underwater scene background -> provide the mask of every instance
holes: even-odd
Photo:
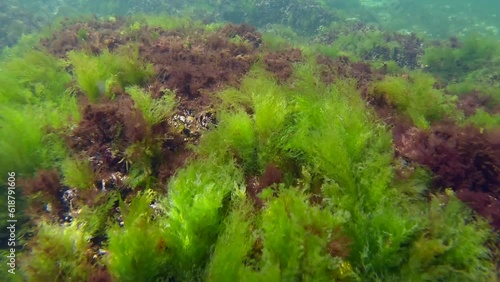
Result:
[[[500,39],[500,2],[490,0],[467,1],[353,0],[288,0],[130,1],[60,0],[28,1],[1,0],[0,9],[0,281],[464,281],[498,281],[500,277]]]

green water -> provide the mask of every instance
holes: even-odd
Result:
[[[354,1],[284,0],[278,1],[258,0],[236,1],[192,1],[161,1],[157,0],[141,1],[93,1],[89,0],[73,1],[56,0],[38,1],[26,1],[4,0],[0,5],[0,46],[10,45],[16,42],[20,35],[34,31],[50,23],[55,19],[80,15],[94,15],[98,17],[113,15],[131,15],[141,13],[180,15],[188,15],[195,19],[211,22],[216,21],[246,22],[263,28],[267,25],[282,24],[293,27],[298,33],[305,32],[309,34],[316,32],[323,26],[328,26],[332,21],[354,20],[377,25],[384,29],[419,33],[438,38],[465,35],[474,32],[498,38],[500,25],[500,4],[495,0],[465,1],[432,1],[390,0],[386,1],[366,0]]]

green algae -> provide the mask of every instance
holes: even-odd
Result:
[[[398,111],[410,117],[415,125],[420,128],[428,128],[434,122],[444,119],[445,117],[458,119],[460,117],[456,110],[455,104],[457,97],[445,93],[441,90],[434,88],[436,81],[431,75],[421,72],[411,72],[407,78],[392,76],[388,76],[383,80],[374,84],[374,88],[373,92],[375,96],[383,96],[388,102],[397,107]]]
[[[36,240],[38,244],[23,254],[27,257],[21,259],[21,266],[26,277],[31,281],[44,281],[48,280],[57,281],[67,281],[68,279],[85,280],[89,278],[91,266],[86,257],[86,248],[91,237],[79,223],[75,222],[68,226],[61,226],[57,224],[41,223],[38,229]]]
[[[69,62],[73,69],[79,88],[88,96],[90,100],[95,102],[102,96],[110,96],[113,87],[119,87],[123,88],[127,86],[143,83],[154,73],[152,65],[141,62],[139,58],[139,53],[137,47],[131,46],[126,46],[117,53],[112,53],[105,51],[98,56],[89,55],[84,52],[71,52],[68,54]]]
[[[163,96],[158,99],[153,99],[150,93],[145,92],[136,86],[126,87],[126,92],[130,95],[133,100],[136,107],[140,110],[149,126],[153,126],[167,119],[172,113],[176,105],[174,92],[167,90],[163,91]]]

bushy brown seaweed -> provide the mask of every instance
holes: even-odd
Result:
[[[340,228],[336,228],[335,231],[336,236],[329,241],[327,247],[329,254],[333,257],[347,258],[351,251],[350,246],[352,243],[352,239],[350,238],[341,231]]]
[[[459,97],[458,105],[457,105],[459,109],[463,111],[466,117],[474,115],[479,108],[491,114],[500,114],[500,106],[493,100],[491,96],[486,95],[478,91],[471,91],[470,93],[464,94]]]
[[[112,52],[119,46],[131,40],[137,42],[141,56],[147,61],[153,64],[157,74],[147,89],[156,98],[162,96],[165,89],[174,89],[179,101],[177,109],[179,119],[199,116],[208,111],[212,115],[210,108],[214,98],[210,93],[227,85],[235,86],[250,69],[251,65],[257,60],[257,50],[262,42],[261,35],[252,26],[228,24],[217,32],[207,32],[197,28],[171,30],[142,26],[135,36],[123,31],[125,27],[122,19],[118,18],[114,21],[63,22],[64,29],[41,42],[50,52],[60,57],[65,57],[67,52],[73,50],[85,50],[97,55],[105,49]],[[68,144],[73,151],[88,157],[97,179],[108,179],[117,173],[124,175],[128,173],[124,152],[131,145],[147,138],[152,139],[159,137],[162,141],[160,162],[154,164],[154,174],[163,184],[181,166],[191,154],[186,146],[186,142],[196,142],[198,134],[189,130],[168,126],[173,121],[166,121],[149,129],[139,111],[135,108],[131,99],[122,91],[115,91],[117,96],[115,100],[104,99],[97,104],[91,104],[82,99],[82,120],[68,138]],[[107,185],[113,184],[108,181]]]
[[[83,106],[82,115],[82,119],[69,138],[69,146],[76,152],[85,153],[91,161],[93,171],[102,178],[107,178],[111,174],[116,172],[127,173],[126,165],[123,161],[124,155],[124,151],[128,145],[143,139],[147,131],[147,126],[141,113],[138,109],[134,108],[132,100],[125,95],[114,101],[105,102],[98,104],[87,104]]]
[[[21,183],[23,194],[30,199],[30,205],[28,209],[29,213],[36,219],[46,214],[51,216],[55,220],[61,222],[69,222],[73,219],[71,213],[75,205],[76,195],[74,191],[68,187],[62,185],[59,175],[56,169],[49,170],[39,170],[36,175],[32,178],[22,180]]]
[[[199,111],[211,103],[212,98],[201,93],[208,93],[227,85],[237,85],[242,77],[249,71],[251,66],[257,59],[256,49],[260,44],[260,34],[247,26],[239,26],[230,25],[218,32],[206,35],[203,31],[193,32],[188,36],[182,33],[170,31],[160,33],[158,40],[146,40],[141,43],[140,48],[141,55],[148,61],[153,64],[158,75],[155,80],[150,86],[153,95],[161,96],[161,90],[166,88],[174,90],[181,99],[180,109],[191,109]]]
[[[61,185],[58,173],[55,169],[52,170],[41,170],[32,178],[23,182],[23,193],[26,195],[32,195],[37,193],[41,193],[46,196],[47,196],[52,200],[57,200],[59,191],[62,185]]]
[[[207,32],[198,28],[166,30],[157,27],[141,26],[138,31],[134,33],[127,30],[123,19],[117,18],[113,21],[100,21],[96,19],[85,22],[79,22],[63,21],[63,29],[55,33],[49,38],[44,39],[40,42],[50,53],[64,58],[69,50],[84,50],[94,54],[98,54],[105,50],[113,51],[120,46],[132,41],[138,44],[141,57],[153,64],[157,74],[154,80],[149,86],[149,90],[155,98],[162,96],[164,88],[174,90],[180,99],[179,111],[192,111],[199,113],[211,105],[213,96],[200,94],[209,93],[228,85],[235,87],[257,59],[257,50],[262,42],[260,33],[253,27],[245,24],[239,25],[229,24],[216,32]]]
[[[90,275],[89,282],[109,282],[113,281],[112,277],[108,270],[104,268],[99,268],[101,269],[98,269]]]
[[[335,59],[325,56],[318,56],[316,59],[317,63],[322,67],[321,78],[324,83],[331,84],[337,80],[346,79],[355,79],[357,83],[357,86],[360,90],[363,96],[366,96],[372,82],[381,79],[383,76],[383,72],[379,70],[374,70],[369,64],[361,62],[351,62],[349,58],[344,56]]]
[[[296,48],[289,48],[291,49],[286,49],[268,53],[264,57],[264,61],[266,68],[266,70],[272,72],[278,80],[280,82],[284,82],[290,78],[293,72],[293,63],[299,62],[303,60],[303,58],[301,50]]]
[[[246,40],[252,44],[254,48],[259,48],[262,43],[262,39],[260,34],[255,27],[247,24],[241,24],[237,25],[237,24],[228,23],[227,25],[220,30],[219,34],[227,38],[233,38],[238,36]]]
[[[273,164],[268,164],[263,174],[259,176],[248,177],[246,183],[247,188],[246,191],[251,199],[252,199],[257,207],[264,207],[264,202],[258,195],[266,188],[275,184],[279,184],[283,181],[283,177],[282,173],[278,167]]]
[[[397,152],[410,160],[425,166],[433,172],[435,189],[447,188],[449,187],[457,191],[458,197],[482,215],[492,220],[492,225],[500,230],[500,130],[482,131],[477,128],[470,126],[463,128],[450,124],[442,124],[434,127],[427,131],[411,128],[396,139]]]
[[[73,22],[67,19],[62,22],[63,28],[59,31],[54,33],[50,38],[41,39],[41,45],[45,47],[50,53],[62,58],[66,57],[67,52],[74,50],[85,50],[95,54],[101,53],[104,48],[111,51],[124,44],[128,41],[127,37],[119,32],[120,28],[123,28],[126,22],[119,18],[114,21],[100,21],[96,19],[84,22]]]

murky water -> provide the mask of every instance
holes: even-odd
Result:
[[[302,31],[310,33],[334,21],[349,19],[356,19],[366,23],[374,24],[388,30],[397,30],[405,32],[415,32],[439,38],[451,36],[459,36],[473,32],[498,37],[500,25],[500,2],[492,0],[468,1],[446,1],[378,0],[343,1],[333,0],[292,0],[272,1],[266,0],[244,1],[229,1],[225,0],[211,1],[163,1],[155,0],[133,1],[53,0],[29,1],[3,0],[0,4],[0,46],[11,45],[19,38],[20,34],[32,32],[50,23],[57,18],[81,15],[93,15],[99,17],[114,15],[131,15],[141,13],[184,15],[207,22],[216,21],[246,22],[258,26],[274,24],[283,24],[295,28],[299,33]],[[297,22],[308,22],[303,24]]]

